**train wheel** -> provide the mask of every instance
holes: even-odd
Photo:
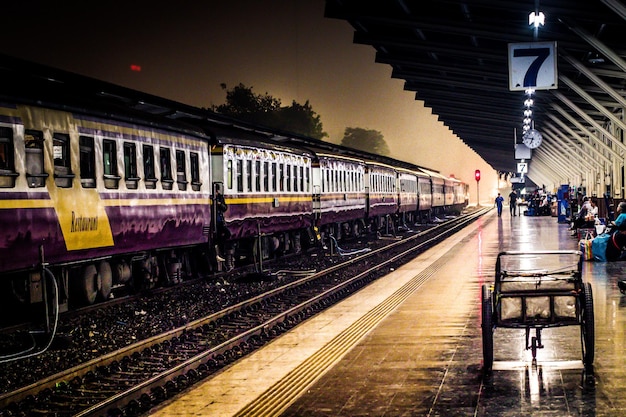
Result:
[[[106,300],[110,297],[112,285],[112,269],[108,261],[101,261],[98,266],[98,274],[100,282],[99,288],[99,292],[102,298],[102,299]]]
[[[493,352],[493,323],[492,300],[492,293],[489,287],[489,284],[483,284],[482,289],[482,297],[481,301],[482,313],[482,335],[483,357],[484,362],[483,371],[488,372],[492,370],[494,357]]]
[[[582,298],[583,296],[583,308],[581,318],[581,339],[583,362],[584,366],[591,366],[594,360],[595,340],[595,330],[592,289],[590,283],[585,283],[583,289]]]
[[[98,294],[99,290],[98,285],[98,272],[94,264],[89,264],[82,268],[81,274],[78,280],[78,292],[81,299],[80,301],[86,304],[90,305],[94,303]]]

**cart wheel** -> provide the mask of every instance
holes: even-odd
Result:
[[[592,365],[594,360],[595,336],[595,330],[593,304],[592,289],[590,283],[585,283],[583,289],[583,295],[584,302],[581,321],[581,338],[583,363],[586,367]]]
[[[483,371],[488,373],[492,369],[494,357],[493,354],[493,329],[492,292],[489,288],[489,284],[484,284],[482,287],[482,297],[481,301],[482,311],[482,336],[483,354],[484,362]]]

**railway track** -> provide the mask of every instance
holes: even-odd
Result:
[[[483,209],[448,221],[428,230],[413,234],[400,240],[391,240],[383,248],[346,253],[336,245],[332,250],[346,255],[346,259],[320,272],[307,274],[286,284],[188,323],[168,332],[151,337],[46,378],[30,385],[0,396],[0,416],[139,416],[151,408],[265,344],[301,322],[345,298],[397,266],[483,215],[488,209]]]

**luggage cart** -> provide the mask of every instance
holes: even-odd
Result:
[[[496,263],[495,283],[482,285],[481,309],[482,321],[482,341],[484,365],[483,371],[491,371],[494,359],[493,333],[498,327],[525,329],[526,349],[532,351],[533,362],[536,362],[536,350],[542,348],[541,332],[545,328],[576,325],[580,327],[582,354],[582,361],[587,369],[593,365],[594,356],[595,334],[592,289],[590,283],[583,282],[582,275],[583,254],[579,251],[534,251],[530,252],[512,251],[499,252]],[[530,335],[534,329],[534,336]]]

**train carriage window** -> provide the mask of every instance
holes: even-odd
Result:
[[[337,178],[337,191],[339,192],[343,192],[344,188],[343,179],[343,175],[342,171],[338,171],[336,172]]]
[[[137,189],[139,180],[137,168],[137,158],[136,145],[132,143],[125,142],[123,145],[124,157],[124,177],[127,189]]]
[[[72,182],[74,175],[71,170],[70,151],[70,138],[68,134],[55,133],[53,136],[53,147],[54,169],[54,177],[56,185],[63,188],[69,188],[72,186]]]
[[[237,178],[237,191],[239,192],[243,192],[243,161],[239,159],[237,159],[237,170],[236,174]]]
[[[172,175],[172,171],[171,150],[166,147],[160,147],[160,158],[161,178],[161,182],[163,190],[172,190],[174,181]]]
[[[277,163],[273,161],[271,170],[272,180],[271,178],[272,186],[271,192],[275,192],[277,191]]]
[[[253,182],[252,161],[250,160],[246,160],[246,187],[246,191],[251,192],[252,192]]]
[[[351,192],[353,189],[353,172],[350,167],[346,172],[347,181],[346,184],[346,190],[347,192]]]
[[[104,183],[105,187],[109,189],[117,189],[119,186],[119,181],[121,178],[118,173],[117,160],[117,145],[115,141],[105,139],[103,142],[103,161]]]
[[[187,183],[188,185],[186,170],[186,159],[185,152],[181,150],[176,150],[176,167],[177,179],[176,179],[178,186],[179,190],[184,191],[187,189]]]
[[[286,172],[286,179],[287,183],[286,187],[286,191],[291,191],[292,189],[292,184],[293,180],[292,173],[292,166],[288,165],[285,166]]]
[[[342,182],[343,182],[342,178],[342,174],[340,170],[339,172],[339,167],[337,167],[335,173],[336,191],[338,192],[342,192],[343,190],[343,186]]]
[[[40,131],[30,130],[26,130],[24,138],[25,142],[25,153],[26,175],[28,186],[31,188],[45,187],[45,181],[48,176],[48,174],[44,172],[44,144],[43,133]]]
[[[329,172],[327,169],[325,172],[326,176],[325,174],[324,188],[323,186],[324,190],[323,191],[327,192],[329,189]]]
[[[332,192],[333,190],[333,175],[331,170],[329,166],[328,168],[327,173],[327,192]]]
[[[199,157],[198,153],[194,152],[190,152],[190,163],[191,179],[192,191],[200,191],[202,183],[200,181],[200,176]]]
[[[83,188],[95,188],[96,186],[95,154],[95,146],[94,138],[89,136],[80,136],[79,139],[80,172],[80,180]]]
[[[300,167],[300,176],[299,174],[300,182],[300,191],[302,192],[306,191],[305,187],[305,183],[304,172],[305,172],[304,167]]]
[[[306,187],[306,191],[307,193],[311,192],[310,176],[310,172],[311,168],[307,166],[305,170],[305,174],[306,178],[305,179]]]
[[[254,172],[255,180],[255,191],[260,193],[261,189],[261,161],[255,161],[255,174]]]
[[[13,131],[11,128],[4,127],[0,127],[0,188],[11,188],[15,187],[15,181],[18,175],[15,171],[14,156]]]
[[[268,193],[269,189],[269,162],[265,161],[263,164],[263,191]]]
[[[284,191],[284,187],[285,175],[284,170],[285,168],[283,163],[280,163],[279,166],[279,177],[278,179],[279,191]]]
[[[228,159],[227,162],[227,167],[226,180],[227,188],[232,191],[233,185],[233,163],[232,159]]]
[[[230,190],[234,189],[233,188],[233,161],[234,160],[230,159],[226,162],[226,187]]]
[[[143,145],[143,155],[144,177],[144,182],[146,189],[156,189],[156,183],[158,180],[156,177],[155,167],[154,152],[153,146],[149,145]]]

